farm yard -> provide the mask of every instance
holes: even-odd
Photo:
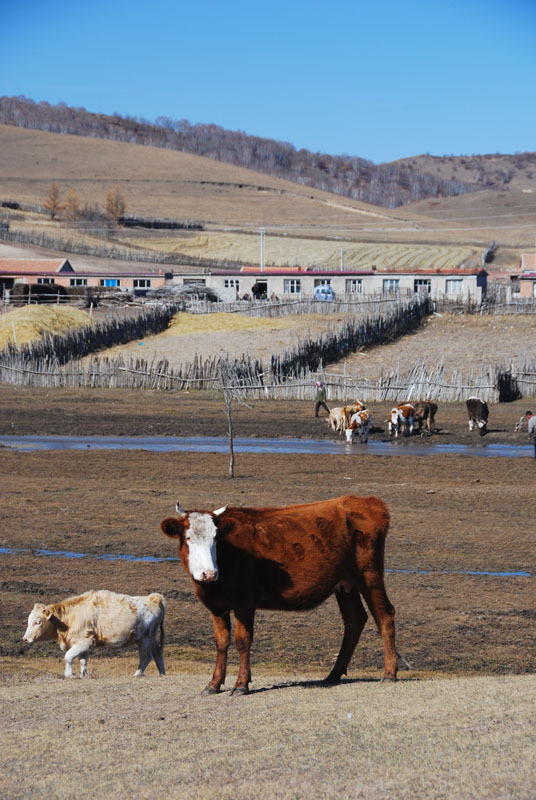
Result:
[[[533,357],[536,338],[536,315],[467,315],[456,313],[430,316],[418,330],[390,344],[386,344],[359,352],[329,366],[328,371],[335,373],[362,374],[372,379],[400,365],[402,370],[409,370],[419,360],[425,359],[431,368],[443,361],[447,374],[457,369],[465,375],[484,364],[493,363],[506,365]],[[236,315],[212,314],[194,318],[189,315],[178,315],[175,322],[163,333],[144,339],[142,344],[134,342],[112,348],[102,354],[112,358],[118,355],[140,357],[148,361],[165,358],[172,368],[193,360],[196,355],[202,358],[221,356],[240,357],[245,350],[253,358],[268,364],[271,355],[289,350],[308,337],[315,338],[341,326],[347,315],[334,313],[300,316],[287,316],[273,319],[243,317],[237,322]]]
[[[469,431],[463,402],[439,403],[434,435],[389,441],[387,418],[394,401],[371,402],[371,442],[385,445],[385,455],[356,442],[351,446],[313,414],[312,400],[256,400],[233,403],[234,437],[329,441],[337,452],[321,455],[293,452],[237,453],[233,479],[229,478],[229,453],[111,449],[35,450],[0,445],[3,525],[0,535],[0,700],[4,720],[0,734],[0,795],[5,799],[132,796],[235,800],[257,796],[286,800],[347,797],[433,800],[453,797],[532,800],[536,793],[534,768],[536,565],[534,542],[534,462],[527,433],[514,426],[536,399],[527,397],[511,403],[491,403],[487,435]],[[338,265],[342,248],[346,266],[426,267],[476,263],[493,235],[500,246],[491,268],[517,269],[520,253],[531,247],[530,195],[485,192],[389,211],[289,182],[180,153],[0,126],[6,191],[27,208],[9,212],[12,232],[103,247],[205,259],[258,260],[258,224],[266,224],[266,262]],[[313,612],[257,612],[250,696],[230,697],[239,659],[232,645],[226,690],[216,697],[200,696],[213,670],[215,652],[210,615],[194,598],[190,581],[176,560],[176,546],[159,531],[160,520],[173,514],[177,499],[187,509],[303,503],[349,494],[381,496],[392,514],[385,562],[387,592],[396,609],[397,645],[401,660],[398,684],[382,683],[383,647],[370,615],[347,673],[338,687],[323,685],[340,646],[343,625],[333,596]],[[227,437],[226,403],[216,391],[52,388],[0,384],[0,436],[188,437]],[[153,664],[142,680],[131,679],[138,660],[133,648],[113,654],[104,648],[89,657],[89,679],[64,680],[62,655],[56,644],[23,644],[22,637],[33,602],[51,603],[94,587],[138,595],[161,591],[167,599],[165,659],[168,677],[159,680]],[[535,316],[440,314],[430,316],[418,329],[394,341],[361,350],[323,368],[328,373],[377,377],[422,363],[467,376],[487,365],[511,365],[534,357]],[[247,355],[262,362],[343,325],[346,315],[334,313],[264,319],[232,315],[179,315],[166,331],[98,352],[101,359],[140,359],[177,368],[194,360]],[[110,181],[120,182],[132,214],[199,220],[201,231],[108,230],[98,239],[64,221],[55,223],[34,211],[47,192],[53,174],[63,189],[75,184],[84,204],[101,200]],[[16,320],[19,343],[43,335],[44,320]],[[526,446],[526,457],[481,456],[483,446]],[[513,199],[519,204],[518,227],[492,230]],[[54,309],[48,330],[59,334],[80,323]],[[102,260],[86,254],[75,261],[83,269],[101,271]],[[35,256],[35,252],[1,243],[0,253]],[[109,260],[107,268],[128,271],[130,262]],[[13,326],[8,318],[3,342],[13,337]],[[456,454],[458,445],[468,446],[470,455]]]
[[[92,450],[39,452],[0,450],[3,509],[1,603],[0,695],[3,708],[0,791],[8,799],[45,793],[60,798],[154,793],[155,780],[164,796],[246,798],[261,781],[267,798],[362,797],[424,798],[454,796],[472,798],[533,797],[536,786],[529,758],[534,747],[535,565],[533,541],[533,460],[442,455],[403,457],[413,443],[404,439],[392,444],[393,455],[369,456],[358,443],[341,455],[238,454],[233,481],[228,476],[228,455],[207,453]],[[159,521],[172,513],[177,498],[185,508],[285,504],[348,494],[378,495],[387,502],[392,518],[386,553],[386,588],[396,608],[397,648],[409,663],[396,686],[380,683],[383,659],[380,638],[370,618],[341,686],[322,687],[340,644],[342,628],[334,597],[314,611],[298,613],[257,612],[251,695],[245,698],[199,696],[213,669],[214,648],[209,614],[193,597],[189,580],[175,561],[176,547],[159,532]],[[0,434],[226,435],[226,419],[223,401],[211,393],[132,392],[120,390],[50,390],[1,386]],[[89,679],[64,681],[61,653],[55,644],[23,645],[21,639],[32,603],[53,601],[90,588],[107,588],[126,593],[163,592],[167,599],[166,679],[158,679],[152,664],[142,680],[131,679],[137,660],[130,649],[112,656],[106,650],[89,658]],[[311,402],[259,402],[235,407],[235,436],[335,437],[323,419],[313,419]],[[527,402],[492,406],[487,441],[528,444],[526,434],[512,430]],[[426,442],[471,442],[462,405],[441,406],[435,419],[440,431]],[[387,404],[372,409],[380,428],[370,439],[386,439]],[[238,657],[231,646],[227,691],[234,683]],[[120,556],[165,559],[155,563],[115,558]],[[64,558],[59,551],[86,554],[83,558]]]

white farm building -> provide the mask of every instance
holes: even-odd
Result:
[[[299,267],[286,268],[282,267],[243,267],[240,271],[216,270],[204,273],[175,275],[170,283],[177,285],[201,285],[215,292],[222,300],[231,301],[245,296],[262,298],[275,296],[281,298],[290,296],[308,298],[318,297],[318,287],[329,287],[328,294],[338,299],[354,294],[375,295],[398,294],[405,297],[419,293],[428,293],[432,298],[447,297],[480,302],[486,294],[487,272],[481,269],[455,269],[447,271],[380,272],[373,269],[367,271],[333,270],[322,270]]]

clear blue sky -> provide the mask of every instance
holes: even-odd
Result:
[[[257,3],[251,0],[185,0],[119,1],[29,0],[6,2],[0,14],[0,95],[23,95],[36,101],[61,102],[96,112],[130,115],[153,121],[159,116],[205,123],[290,142],[296,147],[333,154],[345,153],[381,162],[427,152],[438,155],[536,150],[536,2],[532,0],[344,0],[292,0]]]

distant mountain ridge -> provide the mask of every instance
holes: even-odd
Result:
[[[462,180],[456,175],[456,167],[445,166],[444,162],[461,160],[449,157],[438,159],[430,156],[422,156],[379,165],[365,159],[343,155],[335,156],[296,149],[292,144],[249,135],[241,131],[230,131],[213,124],[191,124],[186,120],[175,121],[168,117],[159,117],[155,123],[129,116],[95,114],[83,108],[70,107],[63,103],[53,105],[20,97],[0,97],[0,123],[31,129],[132,143],[181,151],[217,160],[387,208],[394,208],[428,198],[454,196],[486,188],[502,187],[511,181],[519,166],[529,174],[533,167],[536,173],[536,154],[520,154],[502,159],[518,159],[518,163],[502,164],[491,171],[480,165],[488,156],[471,156],[471,169],[460,170],[466,179]],[[437,160],[441,161],[441,168],[437,168]]]

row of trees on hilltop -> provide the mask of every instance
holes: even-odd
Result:
[[[446,179],[424,172],[410,164],[389,164],[377,165],[365,159],[345,155],[335,156],[297,149],[290,143],[248,135],[241,131],[231,131],[212,124],[192,124],[186,120],[176,120],[162,116],[152,123],[145,119],[128,116],[94,114],[83,108],[70,107],[63,103],[52,105],[46,102],[35,102],[22,96],[0,98],[0,123],[11,124],[21,127],[59,133],[93,137],[177,150],[207,157],[306,185],[385,207],[392,208],[429,197],[458,195],[475,190],[475,186],[459,180]]]

